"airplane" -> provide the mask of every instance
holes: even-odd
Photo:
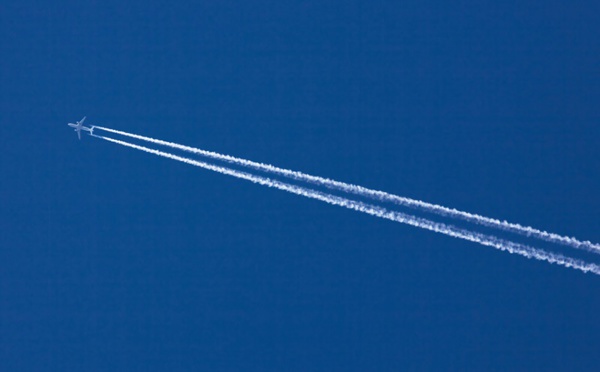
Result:
[[[68,127],[69,126],[76,129],[73,130],[76,131],[78,135],[78,138],[81,139],[81,130],[87,131],[91,136],[93,133],[94,126],[88,127],[83,126],[83,122],[85,121],[86,117],[85,115],[81,120],[76,122],[76,124],[70,123],[68,123]]]

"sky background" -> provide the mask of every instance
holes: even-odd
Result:
[[[288,194],[84,136],[80,142],[66,124],[87,115],[91,123],[286,167],[600,243],[599,159],[600,113],[600,5],[592,1],[285,1],[230,1],[172,2],[151,0],[142,2],[100,1],[4,1],[0,7],[0,371],[182,370],[315,371],[348,370],[594,370],[600,361],[600,278]]]

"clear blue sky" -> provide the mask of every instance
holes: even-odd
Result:
[[[334,207],[90,138],[79,141],[65,124],[87,115],[90,124],[97,124],[269,163],[600,242],[600,143],[600,5],[591,1],[306,1],[238,1],[172,2],[151,0],[142,2],[23,1],[0,4],[0,371],[188,370],[303,371],[359,370],[593,370],[600,360],[600,278]]]

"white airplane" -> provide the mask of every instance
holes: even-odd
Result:
[[[92,136],[94,127],[93,126],[89,127],[83,126],[83,122],[85,121],[86,117],[84,116],[81,120],[76,122],[76,124],[70,123],[68,123],[68,126],[72,127],[77,132],[79,140],[80,138],[81,140],[81,130],[83,130],[89,132]]]

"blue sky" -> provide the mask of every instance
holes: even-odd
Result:
[[[517,2],[363,1],[232,1],[179,4],[151,0],[146,2],[22,2],[0,5],[0,137],[2,141],[0,196],[0,370],[237,370],[566,369],[591,370],[598,365],[599,278],[291,195],[86,137],[79,141],[65,124],[87,115],[88,122],[268,163],[599,242],[600,89],[598,4],[584,1]]]

